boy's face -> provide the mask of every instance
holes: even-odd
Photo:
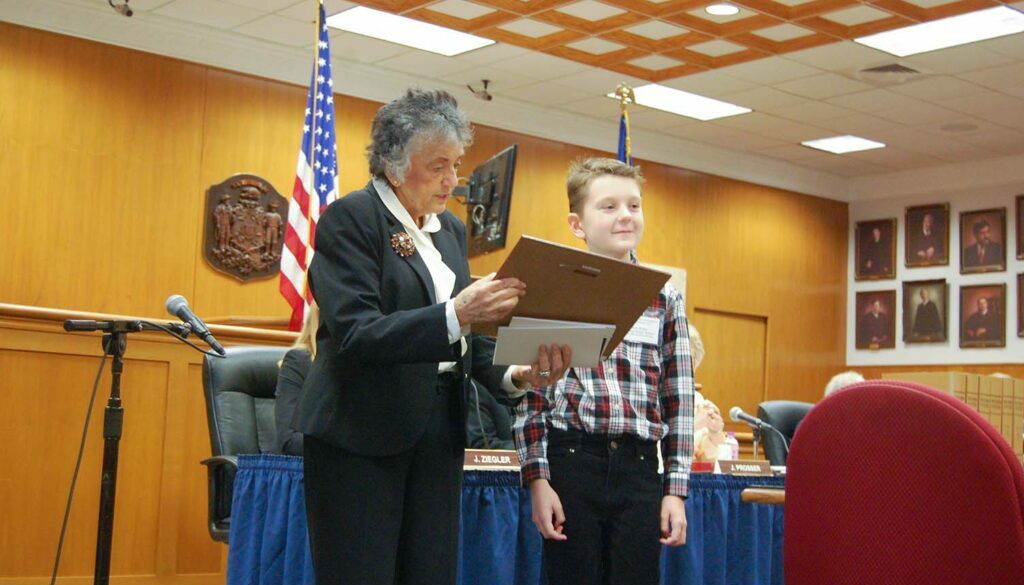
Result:
[[[636,248],[643,234],[644,224],[639,185],[633,178],[605,175],[592,181],[578,213],[570,213],[568,219],[570,227],[574,234],[585,241],[592,252],[623,260],[628,260],[630,251]]]

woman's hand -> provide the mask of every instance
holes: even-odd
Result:
[[[513,383],[520,387],[527,383],[534,387],[541,387],[549,385],[561,379],[566,369],[571,365],[572,351],[569,345],[560,346],[552,344],[549,348],[543,345],[539,347],[537,360],[530,366],[513,366],[512,377]]]
[[[526,284],[519,280],[514,278],[495,279],[495,273],[491,273],[462,290],[454,299],[454,306],[460,326],[464,326],[479,323],[489,323],[503,320],[516,306],[520,297],[525,294]]]

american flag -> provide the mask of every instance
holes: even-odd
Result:
[[[279,290],[292,308],[290,330],[299,330],[312,299],[307,283],[307,270],[313,254],[315,228],[321,213],[338,195],[338,181],[334,118],[333,80],[331,76],[329,38],[323,3],[319,1],[318,46],[304,120],[302,138],[285,235],[285,245],[282,254]]]

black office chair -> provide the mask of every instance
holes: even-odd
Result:
[[[776,400],[763,402],[758,406],[758,417],[774,427],[784,436],[787,443],[791,442],[797,427],[814,404],[804,402]],[[763,431],[762,435],[765,454],[771,465],[781,466],[786,464],[788,453],[781,437],[773,431]]]
[[[274,411],[275,392],[278,374],[278,363],[288,349],[279,347],[240,346],[228,348],[226,358],[204,357],[203,382],[211,444],[212,456],[202,462],[208,469],[209,503],[209,533],[215,541],[227,543],[229,535],[233,482],[237,468],[237,456],[241,454],[254,454],[274,452],[276,435]]]

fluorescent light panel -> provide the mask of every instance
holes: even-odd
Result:
[[[327,18],[327,25],[334,28],[446,56],[453,56],[496,43],[495,41],[412,19],[360,6],[356,6]]]
[[[842,154],[887,147],[884,143],[874,141],[851,135],[843,135],[834,137],[805,141],[801,143],[804,146],[836,154]]]
[[[656,84],[650,84],[634,88],[637,104],[671,113],[705,121],[752,112],[751,109],[691,93]],[[607,97],[619,99],[614,93],[608,93]]]
[[[705,7],[705,12],[712,15],[721,16],[731,16],[739,13],[739,8],[730,4],[724,3],[716,3]]]
[[[901,57],[967,44],[1013,34],[1024,32],[1024,14],[1017,10],[1004,6],[992,8],[955,16],[854,39],[858,43]]]

